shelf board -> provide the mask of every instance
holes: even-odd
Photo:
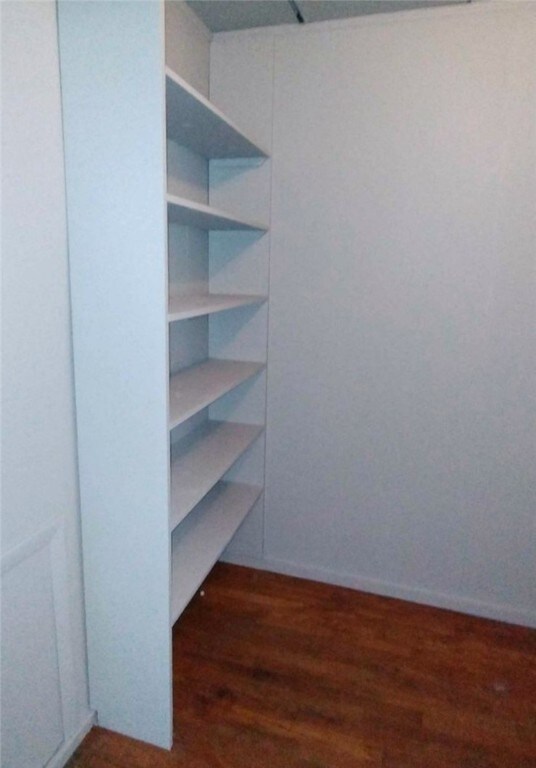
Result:
[[[191,366],[170,377],[170,404],[169,409],[171,430],[228,392],[266,367],[261,363],[227,360],[210,359],[201,363]]]
[[[171,194],[167,194],[168,220],[170,222],[206,230],[218,231],[225,230],[241,230],[266,231],[267,227],[257,222],[248,222],[213,207]]]
[[[216,107],[190,85],[168,67],[166,67],[166,111],[167,137],[207,158],[267,158],[268,153],[252,141],[230,120]]]
[[[236,483],[220,482],[194,509],[172,535],[172,576],[171,617],[172,625],[177,620],[261,494],[262,488]]]
[[[171,323],[176,321],[210,314],[232,309],[243,306],[263,303],[267,300],[266,296],[257,295],[235,294],[206,294],[204,295],[185,295],[172,297],[169,301],[168,321]]]
[[[263,426],[227,422],[209,421],[184,438],[172,448],[171,479],[171,503],[170,526],[172,531],[189,513],[232,466],[263,431]]]

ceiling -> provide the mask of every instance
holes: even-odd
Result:
[[[217,32],[273,25],[307,23],[360,16],[364,15],[470,2],[472,0],[187,0],[190,6],[212,32]]]

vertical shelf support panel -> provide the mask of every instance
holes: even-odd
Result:
[[[58,10],[64,121],[75,371],[91,706],[97,709],[100,725],[169,749],[172,742],[170,601],[169,487],[167,305],[167,232],[166,228],[164,26],[162,3],[143,2],[60,2]]]

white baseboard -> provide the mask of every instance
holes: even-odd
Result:
[[[74,753],[85,737],[96,723],[96,714],[93,710],[83,722],[78,730],[71,738],[64,742],[60,748],[46,764],[46,768],[63,768]]]
[[[465,597],[436,592],[416,587],[410,587],[354,575],[337,573],[326,569],[310,567],[276,559],[252,557],[243,552],[234,552],[222,558],[227,562],[273,572],[354,589],[366,592],[432,606],[480,617],[529,627],[536,628],[536,612],[501,604],[488,603]]]

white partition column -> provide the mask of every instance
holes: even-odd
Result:
[[[162,5],[152,2],[59,2],[59,23],[64,124],[75,369],[90,692],[100,725],[169,748],[172,736],[170,606],[168,378],[166,261],[164,19]]]

